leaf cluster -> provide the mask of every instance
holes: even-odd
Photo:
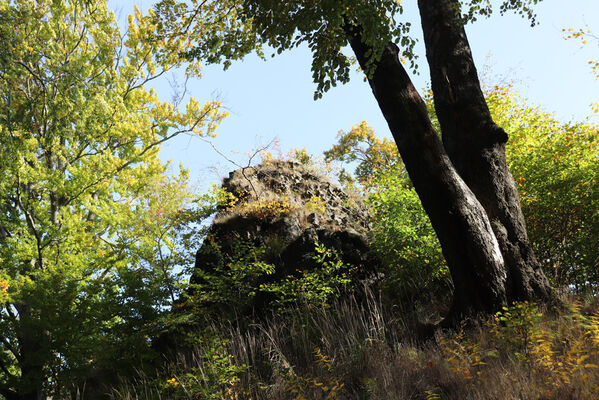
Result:
[[[231,248],[224,252],[219,242],[208,236],[200,251],[206,254],[218,255],[218,262],[208,271],[201,270],[193,272],[197,275],[196,281],[186,295],[186,308],[197,315],[236,315],[238,319],[246,315],[275,310],[282,314],[295,305],[320,306],[326,304],[339,295],[352,281],[352,277],[355,273],[355,268],[343,262],[335,251],[319,244],[316,245],[312,258],[316,266],[302,271],[292,271],[287,275],[275,274],[275,265],[267,261],[271,244],[259,245],[239,239],[234,241]]]
[[[417,297],[423,298],[423,293],[434,293],[438,296],[447,290],[448,269],[441,253],[440,245],[426,213],[408,177],[395,146],[388,138],[380,139],[366,123],[362,122],[347,132],[340,131],[338,142],[324,154],[330,160],[338,160],[355,167],[355,175],[364,193],[371,215],[371,246],[383,265],[382,271],[385,275],[383,282],[384,290],[394,297],[398,296],[413,301]],[[343,169],[342,174],[350,174]]]
[[[254,50],[263,57],[263,46],[268,46],[279,54],[303,44],[308,46],[312,53],[312,74],[316,87],[314,99],[321,98],[326,91],[340,83],[348,83],[353,59],[345,53],[352,35],[359,31],[362,42],[370,49],[364,72],[370,77],[387,43],[393,42],[401,46],[401,56],[415,72],[418,67],[414,50],[416,41],[410,33],[411,25],[418,22],[406,20],[402,14],[403,8],[399,0],[358,0],[324,1],[302,0],[289,1],[243,0],[177,2],[176,0],[162,0],[154,8],[163,37],[186,36],[187,43],[186,57],[191,60],[202,60],[212,63],[223,63],[226,69],[233,60],[239,60]],[[465,23],[475,21],[478,16],[490,16],[495,8],[490,0],[455,0],[456,12],[461,14]],[[541,0],[503,0],[499,6],[499,13],[515,12],[531,20],[532,26],[537,22],[533,7]]]
[[[562,123],[550,114],[521,102],[511,88],[495,88],[488,93],[488,102],[494,118],[511,135],[506,150],[508,161],[519,191],[529,235],[539,259],[546,269],[546,273],[556,286],[568,286],[578,292],[594,291],[599,278],[597,272],[599,257],[594,238],[598,236],[599,218],[599,187],[597,179],[599,172],[597,161],[599,153],[599,135],[597,126],[587,123]]]

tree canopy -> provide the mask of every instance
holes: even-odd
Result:
[[[316,85],[315,99],[339,83],[348,83],[351,68],[356,59],[346,51],[349,44],[346,28],[350,25],[360,25],[362,32],[361,40],[372,50],[368,55],[368,66],[364,69],[368,75],[372,74],[374,63],[380,59],[386,43],[393,42],[401,45],[401,55],[414,71],[419,66],[414,51],[415,40],[411,32],[414,21],[410,21],[404,16],[401,1],[389,0],[362,1],[356,0],[332,1],[313,1],[307,0],[288,2],[281,1],[247,0],[203,1],[178,2],[173,0],[162,0],[157,3],[155,9],[163,36],[174,37],[182,34],[191,35],[188,49],[185,53],[189,60],[200,59],[212,63],[224,63],[225,68],[234,60],[240,59],[253,50],[264,57],[263,45],[266,45],[280,53],[303,44],[309,47],[313,55],[312,68],[313,78]],[[533,7],[541,0],[505,0],[498,4],[489,0],[469,0],[456,2],[464,22],[472,22],[482,17],[487,17],[497,10],[502,14],[515,12],[530,20],[533,25],[537,22]]]
[[[215,127],[224,115],[215,101],[201,105],[192,98],[182,110],[181,98],[173,103],[160,101],[157,93],[144,85],[179,63],[180,40],[154,40],[154,23],[139,12],[130,17],[128,30],[122,36],[113,15],[103,2],[74,1],[0,1],[0,163],[3,169],[0,181],[0,280],[2,287],[0,313],[0,394],[8,399],[64,395],[61,390],[96,372],[121,365],[135,365],[148,353],[147,330],[173,295],[173,267],[159,255],[172,249],[174,218],[186,202],[186,171],[171,179],[166,174],[167,165],[158,158],[159,145],[180,134],[213,135]],[[192,64],[187,73],[197,72]]]

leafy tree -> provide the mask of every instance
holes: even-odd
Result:
[[[484,94],[493,118],[513,135],[507,147],[507,159],[520,191],[522,206],[532,243],[548,276],[556,286],[573,288],[578,292],[595,291],[599,282],[596,240],[599,223],[599,188],[597,184],[599,147],[597,126],[586,123],[561,123],[553,116],[523,102],[510,87],[495,87]],[[374,213],[374,244],[380,249],[396,287],[404,288],[412,283],[421,288],[441,273],[440,263],[422,263],[440,256],[431,238],[432,231],[405,175],[405,171],[397,157],[380,147],[381,140],[376,137],[372,129],[362,123],[359,130],[341,134],[338,143],[326,153],[332,158],[347,162],[353,161],[360,157],[355,173],[368,178],[367,194]],[[437,123],[431,99],[427,99],[432,121]]]
[[[359,125],[352,127],[349,132],[340,131],[338,135],[338,143],[333,146],[330,150],[324,152],[326,162],[335,160],[347,163],[358,162],[355,172],[357,180],[363,187],[367,189],[373,185],[373,178],[379,173],[387,169],[394,164],[400,162],[400,158],[395,145],[387,138],[379,139],[375,134],[374,130],[367,125],[366,121],[362,121]],[[340,180],[348,180],[354,179],[343,169],[340,174]],[[401,169],[405,174],[405,169]]]
[[[446,321],[451,323],[468,314],[495,311],[515,300],[555,300],[554,294],[540,267],[527,236],[516,186],[505,159],[506,132],[493,121],[482,92],[464,28],[465,23],[493,13],[492,3],[485,0],[418,0],[431,78],[433,96],[442,134],[442,142],[430,119],[424,102],[411,82],[400,56],[414,68],[413,39],[408,33],[412,23],[403,17],[401,4],[395,0],[318,2],[310,1],[278,2],[259,0],[179,3],[163,0],[156,8],[163,21],[161,28],[175,36],[180,32],[179,25],[194,31],[194,24],[202,22],[206,11],[218,11],[212,18],[221,22],[187,53],[190,58],[203,58],[211,62],[240,58],[247,52],[265,43],[281,52],[305,42],[313,52],[312,71],[317,86],[316,98],[331,87],[348,80],[351,61],[342,51],[349,44],[366,76],[390,129],[407,171],[437,234],[456,288],[452,309]],[[500,12],[515,11],[535,21],[535,16],[531,8],[538,0],[507,1],[500,2]]]
[[[348,132],[340,131],[337,143],[324,153],[327,161],[340,161],[355,167],[354,173],[367,202],[371,209],[371,245],[382,262],[381,272],[385,274],[383,289],[393,297],[398,297],[407,304],[415,304],[417,300],[428,300],[433,293],[439,297],[442,292],[446,292],[448,272],[434,231],[402,163],[396,147],[388,138],[380,139],[366,122],[362,121]],[[353,181],[353,174],[342,169],[340,173],[342,179]]]
[[[595,125],[584,123],[560,123],[552,115],[521,102],[509,88],[495,88],[486,95],[491,111],[497,121],[513,134],[507,149],[508,160],[521,194],[522,206],[532,243],[547,274],[555,285],[573,287],[579,292],[591,290],[596,292],[599,282],[599,251],[596,245],[596,239],[599,235],[599,187],[598,183],[599,169],[599,128]]]
[[[373,184],[366,202],[372,207],[373,226],[371,233],[373,247],[381,259],[385,275],[384,288],[392,291],[391,295],[398,296],[409,304],[419,300],[428,301],[432,295],[441,299],[443,293],[449,293],[447,284],[448,272],[436,235],[413,187],[405,174],[405,169],[398,163],[382,170],[372,178]]]
[[[179,210],[186,203],[186,172],[175,178],[166,178],[166,166],[158,158],[159,145],[183,132],[211,136],[222,115],[216,102],[202,106],[191,98],[184,111],[179,111],[180,100],[174,103],[161,102],[155,92],[143,86],[179,62],[179,53],[185,46],[184,40],[155,40],[152,19],[138,12],[130,18],[127,33],[122,37],[114,17],[103,2],[76,1],[0,1],[0,164],[3,170],[0,179],[0,395],[7,399],[61,398],[67,389],[95,374],[139,363],[148,352],[148,323],[155,320],[173,293],[173,277],[168,252],[177,250],[171,241]],[[197,72],[195,64],[190,66],[187,73]]]

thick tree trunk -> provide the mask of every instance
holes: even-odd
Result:
[[[517,189],[506,162],[505,147],[508,137],[504,130],[494,123],[483,95],[468,41],[457,7],[460,3],[456,0],[418,0],[431,78],[436,111],[441,127],[445,149],[457,171],[485,209],[498,242],[506,265],[506,292],[508,302],[526,300],[555,301],[555,296],[535,257],[527,234]]]
[[[31,326],[28,326],[26,321],[30,321],[32,318],[30,305],[27,303],[21,303],[16,306],[22,321],[18,329],[18,339],[20,350],[19,366],[21,371],[20,384],[17,395],[14,399],[25,400],[42,400],[46,398],[43,393],[44,368],[41,362],[39,353],[42,349],[41,342],[43,334],[37,331],[33,331]]]
[[[429,118],[424,102],[413,85],[398,56],[398,48],[394,43],[388,43],[369,81],[370,85],[389,126],[410,177],[437,234],[452,275],[456,293],[453,310],[449,319],[454,320],[469,314],[493,312],[507,303],[505,288],[506,279],[505,264],[485,210],[455,170]],[[353,50],[360,64],[364,67],[369,49],[362,41],[358,28],[349,26],[346,30]]]
[[[505,158],[506,133],[493,122],[482,93],[462,24],[456,13],[455,0],[419,0],[432,79],[435,103],[443,134],[443,145],[432,126],[423,101],[417,92],[399,59],[397,46],[389,42],[369,81],[370,85],[389,126],[410,177],[437,234],[451,273],[455,288],[454,302],[447,320],[450,324],[466,315],[493,312],[512,301],[521,300],[555,301],[555,296],[535,257],[528,239],[516,187]],[[370,49],[362,43],[359,28],[348,26],[346,30],[353,50],[364,69]]]

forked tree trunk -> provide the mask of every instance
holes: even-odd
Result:
[[[398,56],[398,48],[394,43],[388,43],[369,82],[371,87],[390,129],[409,175],[435,230],[440,242],[453,279],[456,293],[463,293],[463,296],[456,296],[456,308],[450,319],[457,319],[467,314],[483,312],[492,312],[506,303],[505,282],[506,278],[504,261],[494,234],[485,211],[472,192],[458,175],[444,149],[440,139],[431,122],[424,102],[413,85]],[[362,42],[358,28],[347,27],[352,48],[362,66],[366,63],[369,50]]]
[[[462,178],[454,166],[430,120],[424,102],[413,85],[398,56],[399,50],[395,44],[388,43],[368,82],[388,124],[408,173],[437,234],[453,280],[455,292],[452,308],[446,320],[450,324],[468,315],[495,312],[514,298],[513,282],[521,281],[520,287],[538,278],[524,268],[519,275],[510,270],[513,261],[507,259],[512,255],[504,250],[505,244],[499,240],[484,204],[494,201],[485,199],[483,204]],[[370,49],[362,42],[359,27],[347,26],[346,31],[352,48],[361,66],[365,69]],[[509,186],[510,182],[498,181],[494,183],[498,188]],[[490,171],[485,171],[482,180],[491,175],[494,180],[498,177]],[[552,292],[547,283],[544,293],[548,295]],[[509,205],[516,208],[521,217],[519,203]],[[478,151],[474,148],[467,151]]]
[[[506,266],[506,292],[508,302],[530,300],[555,301],[555,296],[535,256],[528,238],[519,198],[515,183],[506,161],[505,148],[508,136],[504,130],[494,123],[483,94],[463,24],[459,17],[457,0],[418,0],[430,72],[436,112],[441,126],[444,146],[455,168],[485,209],[501,249]]]

